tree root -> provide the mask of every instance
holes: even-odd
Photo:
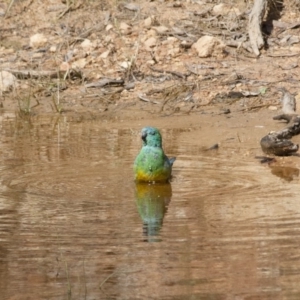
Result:
[[[263,36],[261,30],[261,26],[265,12],[267,5],[267,0],[255,0],[252,10],[249,17],[249,23],[248,30],[250,42],[252,49],[256,56],[259,56],[260,52],[259,50],[264,46],[264,41]]]

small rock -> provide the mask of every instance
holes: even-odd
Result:
[[[38,53],[34,53],[32,56],[32,59],[39,59],[43,57],[44,55],[44,53],[40,52],[36,52]]]
[[[145,41],[144,44],[147,51],[152,51],[154,47],[156,47],[157,42],[156,38],[152,37],[151,37]]]
[[[22,83],[18,85],[19,90],[20,89],[25,89],[23,90],[28,89],[30,88],[30,85],[27,83]]]
[[[146,64],[149,65],[154,65],[155,63],[155,61],[153,60],[150,60],[146,61]]]
[[[170,29],[165,26],[157,26],[152,28],[159,34],[162,34],[168,32],[169,30]]]
[[[128,94],[128,90],[124,89],[121,93],[121,96],[127,96]]]
[[[230,14],[236,17],[243,15],[242,14],[242,13],[239,9],[235,7],[236,8],[232,8],[230,11]]]
[[[64,62],[62,63],[61,63],[59,68],[61,72],[62,71],[69,71],[70,67],[69,63],[68,62]]]
[[[238,8],[234,7],[231,6],[233,5],[223,4],[225,3],[221,3],[219,4],[214,6],[212,10],[212,14],[219,16],[219,15],[222,16],[230,14],[232,14],[236,16],[240,16],[241,14],[240,10]]]
[[[5,71],[1,71],[0,74],[0,93],[4,92],[8,92],[9,91],[14,87],[15,87],[17,83],[17,79],[12,73]]]
[[[279,42],[280,44],[284,44],[288,42],[288,41],[291,37],[291,35],[287,35],[283,37]]]
[[[298,45],[294,45],[288,48],[290,49],[290,50],[294,52],[299,52],[300,50],[300,46]]]
[[[45,45],[47,42],[48,41],[46,37],[42,34],[36,34],[30,37],[30,41],[29,43],[30,47],[35,48],[39,48],[45,46]]]
[[[112,24],[108,24],[105,29],[106,31],[110,31],[113,27],[113,25]]]
[[[150,17],[146,18],[144,21],[144,25],[146,28],[150,28],[152,24],[152,18]]]
[[[140,10],[140,7],[134,3],[127,3],[129,4],[125,4],[124,7],[125,8],[132,11],[136,11]]]
[[[0,58],[2,54],[3,55],[6,55],[11,54],[16,52],[13,48],[9,48],[7,49],[3,47],[1,48],[0,49]]]
[[[110,35],[108,35],[104,37],[104,40],[106,44],[108,44],[112,42],[113,40],[112,36]]]
[[[192,42],[190,42],[185,40],[180,43],[180,47],[184,49],[190,49],[192,45]]]
[[[126,84],[125,87],[126,90],[131,90],[135,88],[135,82],[130,82]]]
[[[104,52],[100,55],[100,58],[106,59],[109,55],[110,54],[110,50],[108,50]]]
[[[119,64],[122,68],[127,69],[129,69],[131,65],[131,63],[127,61],[125,61]]]
[[[91,51],[89,50],[93,49],[93,44],[89,39],[85,39],[80,45],[85,51]]]
[[[182,3],[180,1],[176,1],[173,3],[173,7],[177,8],[182,7]]]
[[[173,43],[177,42],[179,40],[175,37],[168,37],[167,40],[167,42],[172,44]]]
[[[210,36],[202,36],[197,42],[192,45],[192,49],[193,47],[197,52],[199,57],[208,57],[219,54],[217,53],[222,53],[225,47],[225,45],[220,39]]]
[[[57,46],[56,45],[52,45],[49,50],[50,52],[55,53],[57,50]]]
[[[230,114],[231,112],[232,111],[228,108],[222,108],[221,111],[223,114]]]
[[[285,44],[291,45],[299,43],[300,40],[298,36],[288,35],[284,36],[279,42],[279,43],[284,45]]]
[[[274,111],[278,109],[276,106],[272,106],[272,105],[268,107],[269,110]]]
[[[82,59],[79,59],[73,62],[72,64],[72,68],[77,69],[75,68],[82,69],[87,65],[87,60],[84,58],[80,58]]]
[[[119,28],[121,32],[121,33],[126,35],[131,33],[132,31],[131,26],[124,22],[121,22],[119,26]]]
[[[153,37],[157,36],[157,32],[153,29],[151,29],[147,31],[147,36],[149,37]]]
[[[226,10],[226,5],[224,3],[220,3],[220,4],[215,5],[212,10],[212,13],[215,15],[223,15],[228,13],[228,7]]]
[[[180,48],[176,47],[175,47],[171,49],[169,49],[167,54],[171,56],[171,57],[175,57],[179,55],[180,53]]]
[[[289,42],[288,40],[289,45],[298,44],[300,42],[300,38],[297,36],[292,36],[289,40]]]
[[[0,16],[4,16],[7,9],[7,5],[4,3],[0,3]]]

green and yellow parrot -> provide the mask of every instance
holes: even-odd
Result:
[[[168,158],[165,154],[162,148],[162,138],[160,133],[158,129],[153,127],[144,127],[141,132],[141,137],[143,142],[143,146],[135,160],[134,164],[135,180],[138,182],[167,182],[171,178],[172,166],[176,158]]]

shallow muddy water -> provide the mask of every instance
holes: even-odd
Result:
[[[288,166],[277,165],[270,167],[259,163],[253,156],[261,153],[256,137],[247,138],[247,131],[263,133],[262,129],[251,124],[240,128],[239,132],[225,120],[219,125],[214,120],[207,130],[203,124],[196,123],[183,126],[167,121],[165,128],[160,121],[146,121],[121,123],[105,121],[68,122],[63,116],[56,118],[16,119],[10,115],[3,115],[0,123],[1,131],[1,148],[0,170],[1,174],[0,203],[0,299],[181,299],[263,299],[300,299],[300,191],[298,166],[292,164]],[[174,165],[172,182],[167,185],[137,185],[133,182],[132,163],[141,146],[139,131],[144,125],[154,125],[161,128],[166,154],[178,157]],[[218,150],[204,151],[201,145],[210,146],[215,142],[222,142]]]

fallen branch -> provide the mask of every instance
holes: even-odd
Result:
[[[277,132],[273,131],[268,134],[261,139],[260,144],[262,149],[264,153],[279,156],[288,156],[298,151],[299,145],[294,144],[290,139],[294,136],[300,134],[300,116],[295,113],[296,106],[295,105],[295,99],[285,88],[281,88],[283,95],[281,100],[282,104],[282,109],[285,113],[272,118],[275,120],[284,120],[291,124],[291,125]]]
[[[82,74],[81,71],[76,71],[78,70],[71,69],[67,71],[48,70],[42,71],[38,70],[21,70],[5,69],[5,71],[9,72],[16,76],[19,79],[25,79],[32,78],[36,79],[48,77],[46,78],[62,78],[70,76],[71,78],[75,77],[80,78],[82,78]]]
[[[101,87],[114,85],[115,86],[123,86],[124,84],[124,80],[122,79],[119,80],[115,79],[104,78],[100,80],[99,81],[90,83],[85,85],[85,88],[97,88]]]
[[[176,71],[174,71],[162,70],[154,68],[150,66],[149,67],[152,71],[160,73],[164,73],[174,75],[180,78],[185,79],[187,79],[185,78],[191,75],[191,73],[184,74]]]
[[[75,2],[71,1],[67,1],[67,5],[66,9],[62,12],[60,14],[58,17],[58,19],[62,18],[65,14],[71,11],[77,10],[77,9],[81,7],[83,3],[80,1]]]
[[[274,21],[272,22],[274,27],[276,27],[281,28],[285,30],[298,28],[300,26],[300,22],[289,23],[276,20],[272,20]]]
[[[300,116],[296,116],[298,117],[294,119],[294,123],[286,128],[280,131],[275,132],[271,132],[267,135],[261,139],[260,144],[262,149],[264,153],[279,156],[288,156],[298,151],[299,145],[294,144],[290,139],[295,135],[300,134]]]
[[[267,54],[267,56],[272,57],[291,57],[298,56],[300,55],[299,51],[298,53],[293,53],[277,54]]]
[[[149,102],[155,104],[160,104],[160,102],[154,101],[150,99],[149,99],[143,94],[139,94],[138,97],[139,99],[145,102]]]
[[[287,114],[282,114],[274,117],[273,116],[273,120],[284,120],[288,123],[290,123],[293,119],[293,123],[298,116],[297,115]]]

